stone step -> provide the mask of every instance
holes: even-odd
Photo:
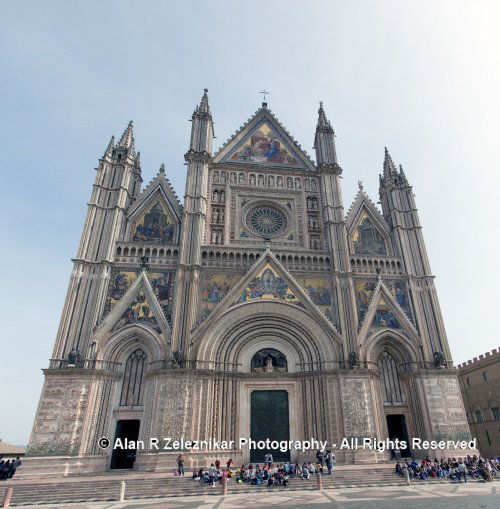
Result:
[[[86,477],[76,477],[57,480],[52,482],[40,481],[19,481],[13,480],[8,482],[14,489],[10,505],[17,506],[35,504],[63,503],[118,500],[120,485],[120,479],[109,479],[97,478],[90,480]],[[218,483],[213,488],[188,478],[156,476],[126,478],[126,499],[160,498],[187,495],[205,495],[209,494],[220,495],[222,486]],[[344,470],[340,475],[323,476],[322,480],[324,489],[331,489],[349,487],[361,487],[399,485],[403,485],[403,480],[397,475],[387,469],[379,469],[375,468],[370,470],[369,476],[354,469],[350,470]],[[317,490],[315,475],[306,481],[299,478],[292,478],[289,486],[285,488],[281,486],[269,487],[265,484],[260,486],[252,486],[245,484],[237,484],[231,479],[228,484],[228,493],[233,494],[253,492],[257,489],[266,491],[270,489],[274,491]],[[2,500],[8,483],[2,482],[0,486],[0,500]],[[415,481],[435,484],[451,482],[446,480]]]

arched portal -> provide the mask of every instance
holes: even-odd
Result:
[[[281,441],[290,438],[298,440],[325,435],[331,419],[328,410],[327,393],[318,377],[309,376],[311,372],[324,370],[338,364],[340,348],[340,339],[336,330],[324,318],[298,306],[276,300],[264,302],[252,302],[234,306],[213,321],[201,337],[196,338],[191,353],[191,359],[200,367],[224,373],[221,381],[207,382],[207,393],[212,395],[208,413],[214,416],[209,425],[208,437],[219,433],[227,440],[237,440],[241,437]],[[262,463],[266,450],[253,451],[243,450],[243,460]],[[281,455],[272,450],[275,461],[295,460],[299,457],[297,451],[286,451]],[[222,415],[217,413],[217,408],[230,409]],[[315,394],[324,399],[315,403]]]

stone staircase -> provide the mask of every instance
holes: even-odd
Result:
[[[204,495],[220,495],[223,489],[218,482],[214,487],[202,485],[197,481],[193,481],[190,476],[184,477],[176,477],[171,474],[128,472],[119,473],[115,472],[102,475],[70,477],[49,480],[15,480],[0,483],[0,502],[8,485],[13,487],[11,506],[100,501],[116,501],[119,496],[120,484],[122,480],[126,482],[125,500]],[[358,487],[404,485],[403,481],[394,471],[394,464],[381,466],[345,466],[336,468],[332,476],[324,475],[322,479],[324,489],[337,489],[349,487]],[[257,490],[265,492],[269,490],[317,490],[317,481],[314,475],[307,481],[297,478],[292,479],[288,488],[281,487],[255,486],[235,483],[232,479],[228,483],[228,494],[253,493]],[[449,480],[432,480],[424,483],[449,483]]]

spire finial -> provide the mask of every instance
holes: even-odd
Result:
[[[132,120],[128,123],[127,127],[122,135],[118,144],[118,147],[129,148],[133,147],[134,143],[133,130],[133,122]]]
[[[159,172],[161,174],[165,174],[165,165],[163,162],[160,167]]]
[[[115,140],[114,136],[112,136],[108,145],[105,151],[104,156],[112,156],[112,152],[114,147],[115,141]]]
[[[359,191],[363,191],[363,184],[362,180],[358,180],[358,183]]]
[[[391,176],[392,174],[397,173],[397,171],[387,148],[386,146],[385,148],[384,162],[383,166],[384,170],[384,178],[392,177]]]
[[[330,123],[327,118],[325,112],[323,108],[323,103],[324,102],[320,101],[320,106],[318,111],[318,115],[317,130],[322,130],[329,131],[333,132],[333,130]]]
[[[399,167],[400,171],[400,175],[402,179],[406,181],[406,176],[403,169],[402,164],[400,164]]]
[[[211,114],[208,99],[208,89],[204,87],[204,93],[201,100],[200,104],[195,110],[194,114],[197,115],[195,114],[202,116],[210,116]]]

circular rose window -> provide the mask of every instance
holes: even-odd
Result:
[[[288,221],[286,215],[279,209],[273,206],[267,205],[258,205],[250,209],[246,215],[245,220],[245,224],[248,229],[255,234],[264,237],[275,237],[283,234],[286,230],[288,226]]]

